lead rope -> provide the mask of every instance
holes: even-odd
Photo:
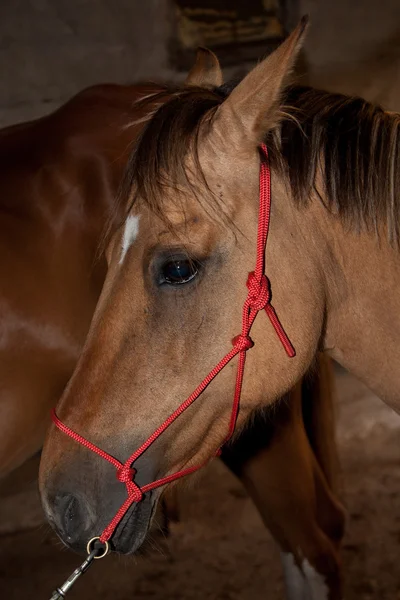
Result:
[[[228,430],[224,444],[230,439],[234,431],[238,413],[247,350],[254,345],[249,334],[258,311],[265,310],[288,356],[295,357],[295,350],[284,330],[271,303],[270,283],[264,272],[264,258],[269,228],[271,199],[271,191],[270,170],[268,162],[268,152],[264,143],[261,147],[260,184],[260,201],[258,227],[256,266],[254,272],[250,273],[247,282],[248,294],[243,307],[241,334],[232,339],[233,347],[210,372],[194,391],[127,460],[123,463],[68,427],[58,418],[54,409],[52,411],[52,419],[57,428],[116,467],[118,480],[126,485],[127,498],[100,536],[91,540],[88,545],[88,554],[92,549],[92,542],[97,539],[108,547],[108,543],[118,525],[132,504],[140,501],[145,493],[196,471],[206,464],[189,467],[140,487],[134,481],[136,470],[131,466],[159,437],[201,394],[225,366],[239,353],[239,358],[233,404]]]

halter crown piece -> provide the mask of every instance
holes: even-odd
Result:
[[[271,297],[270,283],[264,272],[264,258],[269,228],[271,199],[271,182],[267,147],[261,144],[260,185],[259,197],[260,201],[257,242],[256,266],[254,271],[249,274],[247,282],[248,294],[243,307],[241,333],[232,340],[234,346],[210,372],[194,391],[124,463],[109,454],[61,422],[53,408],[52,419],[58,429],[109,462],[116,468],[118,480],[126,486],[127,498],[108,525],[97,539],[106,544],[133,502],[140,502],[145,493],[196,471],[204,465],[192,466],[140,487],[134,481],[136,471],[132,465],[153,443],[200,395],[217,375],[235,356],[239,355],[238,365],[233,405],[227,433],[224,444],[230,439],[234,431],[238,413],[246,356],[247,351],[254,345],[249,335],[253,323],[259,311],[264,309],[289,358],[295,356],[295,350],[284,330],[270,301]],[[88,543],[89,553],[92,545]]]

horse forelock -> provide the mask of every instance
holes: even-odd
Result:
[[[323,190],[317,190],[326,207],[355,228],[366,227],[377,231],[384,225],[391,241],[397,244],[399,240],[400,173],[399,138],[400,115],[386,112],[379,106],[375,106],[360,98],[331,93],[304,86],[289,86],[282,97],[280,109],[281,117],[278,127],[266,133],[265,139],[270,155],[271,167],[288,179],[294,201],[299,205],[306,205],[316,188],[318,172],[322,172]],[[112,230],[123,224],[138,197],[155,213],[164,218],[164,189],[191,184],[186,167],[189,152],[197,173],[206,187],[207,182],[200,165],[197,145],[200,126],[209,114],[212,127],[212,115],[237,84],[233,81],[213,90],[191,87],[167,87],[143,101],[152,103],[140,138],[136,142],[120,190],[116,213],[113,217]],[[210,207],[221,211],[221,203],[211,194],[207,194],[211,200]]]

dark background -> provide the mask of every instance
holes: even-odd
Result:
[[[211,19],[201,14],[208,6],[215,6],[222,15],[224,10],[235,11],[239,18],[259,15],[263,6],[267,6],[267,13],[280,16],[282,29],[290,29],[301,14],[309,13],[312,24],[304,52],[308,72],[318,83],[321,75],[333,74],[352,64],[357,65],[388,55],[391,64],[397,61],[397,72],[399,68],[400,0],[285,0],[284,4],[269,0],[173,0],[0,0],[0,124],[11,123],[47,112],[84,87],[93,83],[112,81],[125,82],[141,79],[176,79],[183,76],[179,70],[191,54],[192,48],[182,49],[182,9],[197,6],[200,11],[198,21],[207,23]],[[246,67],[242,57],[256,60],[268,51],[272,40],[266,35],[254,48],[247,42],[236,48],[220,45],[218,52],[224,65],[233,64],[229,71]],[[400,85],[392,74],[380,88]],[[361,66],[358,72],[365,71],[364,78],[370,77],[370,67]],[[223,25],[220,29],[221,38],[230,26]],[[228,20],[216,15],[213,22]],[[235,18],[231,18],[231,28],[235,26]],[[197,40],[196,36],[192,36],[194,46]],[[366,91],[372,97],[375,92]]]

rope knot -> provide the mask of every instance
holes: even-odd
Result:
[[[143,497],[143,493],[139,486],[134,482],[134,477],[136,473],[136,469],[124,465],[117,469],[116,477],[121,483],[125,483],[129,497],[132,502],[140,502]]]
[[[123,466],[117,470],[116,476],[119,482],[127,484],[129,482],[133,482],[134,477],[136,472],[136,469]]]
[[[249,290],[248,297],[248,301],[252,308],[258,311],[262,310],[269,304],[271,295],[270,292],[270,286],[269,281],[266,275],[262,275],[260,280],[257,279],[254,272],[250,272],[246,284]]]
[[[254,343],[250,337],[241,334],[236,336],[235,336],[232,341],[233,344],[235,348],[237,348],[241,351],[246,351],[254,346]]]
[[[143,498],[143,493],[139,486],[132,481],[131,481],[127,483],[126,484],[129,498],[134,502],[140,502]]]

